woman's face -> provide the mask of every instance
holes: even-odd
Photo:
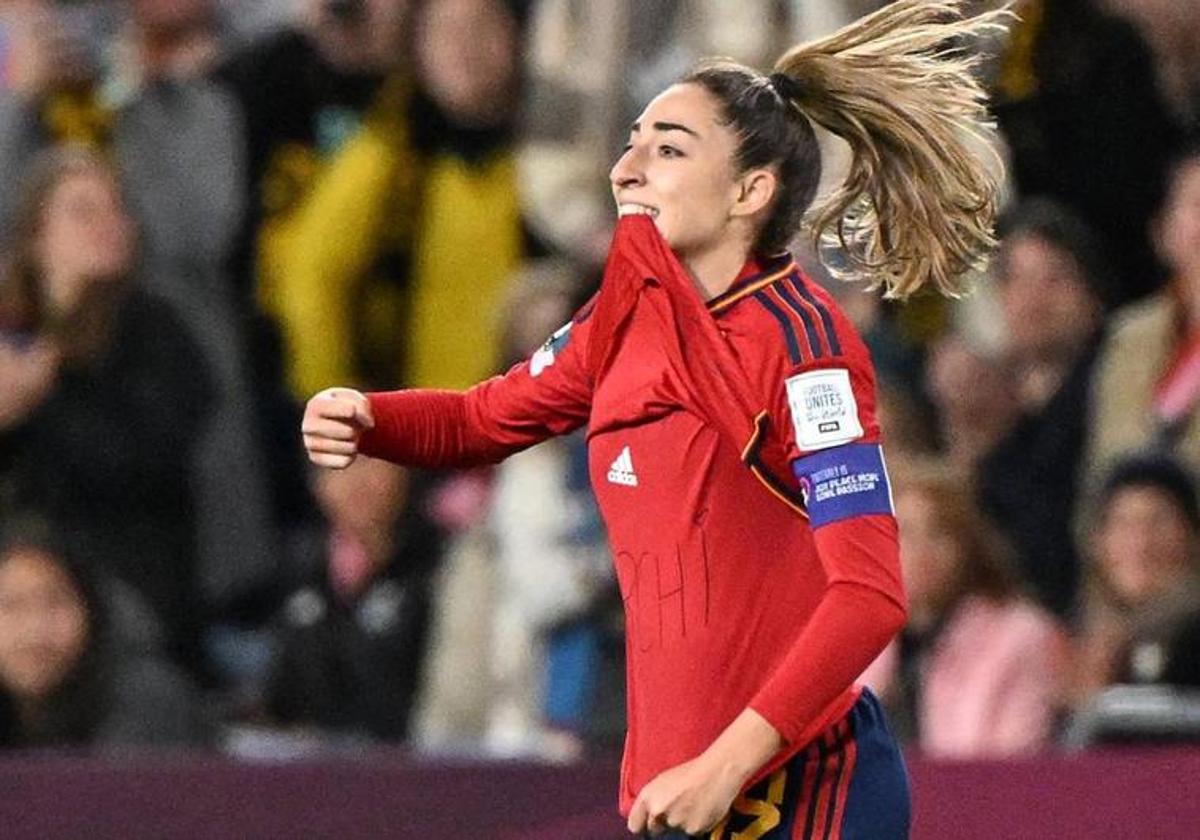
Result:
[[[1041,357],[1072,352],[1084,342],[1094,329],[1100,313],[1099,302],[1093,297],[1081,268],[1070,254],[1039,236],[1020,235],[1005,242],[1003,249],[1003,277],[999,285],[1000,297],[1011,349],[1021,357]]]
[[[719,103],[702,85],[676,84],[654,99],[633,126],[628,145],[610,172],[610,180],[620,216],[641,212],[650,215],[668,244],[682,258],[705,251],[722,242],[727,235],[740,188],[733,165],[738,141],[733,129],[720,123]]]
[[[1130,486],[1117,491],[1108,503],[1096,536],[1096,550],[1101,573],[1118,598],[1134,607],[1141,606],[1168,592],[1185,577],[1192,562],[1193,536],[1185,517],[1170,496],[1158,489],[1148,486]]]
[[[1191,277],[1200,276],[1200,159],[1193,159],[1183,164],[1176,169],[1162,217],[1159,233],[1159,244],[1162,257],[1173,270]]]
[[[7,690],[19,697],[30,699],[42,698],[59,686],[83,654],[88,640],[88,618],[85,602],[70,576],[53,558],[33,549],[18,548],[0,560],[0,681]]]
[[[941,339],[931,348],[926,369],[927,388],[940,415],[952,424],[978,432],[993,431],[1006,427],[1018,409],[1013,386],[1007,370],[985,358],[967,344],[961,336],[950,335]]]
[[[455,119],[467,125],[488,125],[497,123],[509,115],[515,107],[516,79],[519,54],[516,24],[505,4],[486,0],[432,0],[421,9],[416,38],[418,65],[424,87],[441,107]]]
[[[50,192],[43,210],[41,227],[35,246],[36,257],[43,275],[49,285],[46,291],[53,305],[62,312],[77,301],[81,292],[93,282],[125,276],[131,269],[134,251],[134,226],[126,211],[116,185],[108,174],[99,170],[75,172],[66,176]]]
[[[917,610],[936,610],[944,603],[957,587],[963,563],[963,547],[939,515],[936,501],[924,492],[914,488],[900,492],[895,500],[895,512],[899,527],[902,573],[908,597]]]
[[[331,0],[308,0],[311,31],[317,47],[325,59],[341,70],[347,72],[378,72],[394,66],[405,54],[404,43],[410,0],[358,0],[354,2],[335,2]]]

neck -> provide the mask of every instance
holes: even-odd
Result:
[[[705,300],[711,300],[724,292],[730,287],[749,258],[750,250],[749,244],[740,240],[724,243],[702,252],[681,257],[683,262],[694,284]]]
[[[43,287],[48,309],[55,315],[60,317],[70,312],[78,302],[84,281],[78,278],[60,273],[52,273],[47,271],[44,276],[44,283]]]

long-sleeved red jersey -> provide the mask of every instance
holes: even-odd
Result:
[[[627,814],[638,791],[659,772],[698,756],[746,707],[753,707],[783,735],[787,745],[755,778],[775,768],[847,712],[858,695],[853,682],[901,626],[904,616],[896,533],[874,411],[874,385],[869,353],[837,305],[785,255],[748,265],[730,289],[705,305],[648,218],[621,219],[600,296],[526,362],[464,393],[409,391],[370,395],[377,426],[362,439],[363,453],[414,465],[449,466],[494,461],[533,443],[587,424],[591,479],[606,523],[627,617],[628,732],[621,784],[621,811]]]

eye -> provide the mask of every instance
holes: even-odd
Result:
[[[682,152],[678,148],[665,144],[659,146],[658,150],[661,157],[671,158],[684,156]]]

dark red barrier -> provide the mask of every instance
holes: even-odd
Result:
[[[56,757],[25,757],[0,761],[0,836],[6,840],[102,840],[106,838],[338,838],[420,838],[424,840],[614,840],[627,836],[615,811],[616,765],[606,761],[564,769],[506,764],[422,764],[394,752],[360,757],[279,764],[254,764],[193,757],[142,756],[121,761]],[[1154,752],[1114,752],[998,763],[941,764],[912,760],[916,813],[914,840],[1077,840],[1139,838],[1195,840],[1200,837],[1200,751],[1169,750]]]
[[[956,764],[911,761],[917,829],[913,839],[958,838],[973,840],[1190,840],[1200,840],[1200,749],[1155,751],[1109,751],[1069,757],[1049,757],[1008,762]]]

